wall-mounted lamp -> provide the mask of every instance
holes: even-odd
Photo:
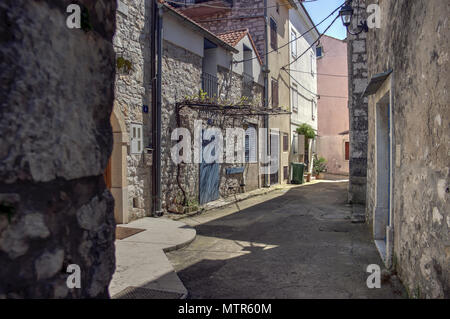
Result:
[[[348,32],[353,35],[357,35],[363,32],[368,32],[369,28],[368,29],[367,21],[360,21],[358,25],[358,30],[354,32],[353,32],[348,28],[350,27],[354,11],[354,10],[351,5],[352,1],[353,0],[348,0],[339,12],[339,14],[342,20],[343,24],[347,29]]]

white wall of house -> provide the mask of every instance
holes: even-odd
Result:
[[[289,41],[299,38],[289,44],[289,61],[293,63],[289,67],[291,76],[290,81],[290,95],[291,125],[291,145],[297,144],[299,139],[295,130],[303,123],[307,123],[317,132],[318,127],[317,108],[317,74],[316,51],[315,45],[309,48],[319,36],[315,28],[300,38],[300,36],[313,27],[313,25],[302,5],[289,10]],[[300,150],[296,147],[291,147],[291,161],[304,161],[303,156],[299,156]],[[315,142],[310,143],[308,160],[309,164],[308,171],[312,173],[312,156],[315,151]]]
[[[168,14],[164,14],[163,31],[163,39],[200,56],[203,58],[203,71],[215,76],[217,73],[217,66],[219,65],[230,69],[232,58],[232,53],[224,48],[219,46],[215,48],[204,50],[204,36],[200,33],[188,27],[186,23]]]
[[[251,77],[253,81],[261,85],[264,85],[264,77],[261,71],[261,66],[255,52],[248,35],[241,39],[235,47],[240,52],[233,55],[233,59],[236,61],[240,61],[245,60],[252,58],[252,60],[243,62],[241,63],[233,64],[233,71],[240,75],[245,74]],[[251,51],[245,52],[244,50],[244,46],[248,49]]]
[[[317,130],[318,126],[317,113],[317,70],[315,46],[314,46],[296,61],[289,66],[291,77],[291,92],[290,96],[291,106],[291,123],[293,132],[297,126],[303,123],[307,123]],[[289,9],[289,40],[291,41],[304,33],[313,26],[304,9],[300,7],[297,9]],[[294,61],[301,54],[318,38],[317,31],[313,30],[304,36],[290,44],[290,62]]]
[[[219,48],[216,48],[217,52],[217,57],[216,64],[226,68],[230,68],[231,66],[232,57],[232,53],[229,51],[221,47],[217,47]]]
[[[174,17],[169,14],[165,14],[163,20],[163,36],[164,40],[168,41],[191,52],[196,54],[202,57],[204,56],[204,37],[199,33],[191,29],[186,27],[186,23],[181,23],[178,19]]]

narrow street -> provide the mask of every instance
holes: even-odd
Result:
[[[381,289],[368,289],[365,281],[370,274],[365,271],[368,264],[378,264],[383,269],[382,263],[365,224],[351,224],[350,219],[351,207],[346,204],[348,183],[344,182],[324,181],[319,183],[275,191],[267,195],[251,198],[227,208],[220,209],[182,220],[197,229],[197,237],[194,242],[184,249],[168,253],[168,257],[189,292],[189,298],[388,298],[401,298],[405,296],[402,288],[396,279],[381,282]]]

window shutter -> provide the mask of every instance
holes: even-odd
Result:
[[[271,18],[270,20],[270,24],[271,40],[271,47],[273,50],[277,50],[278,49],[277,42],[277,26],[275,21]]]
[[[349,160],[349,150],[350,152],[349,147],[349,142],[345,142],[345,160]]]
[[[133,154],[138,154],[142,153],[143,149],[143,134],[142,125],[138,124],[132,124],[131,127],[131,142],[130,140],[131,152]]]
[[[250,157],[249,150],[249,135],[246,135],[245,138],[245,162],[249,162],[249,155]]]
[[[138,130],[137,142],[138,140],[138,145],[137,149],[138,153],[141,153],[142,151],[142,126],[139,126],[137,132]]]
[[[289,143],[288,145],[289,135],[285,133],[283,135],[283,151],[286,152],[289,150]]]
[[[295,57],[297,56],[297,41],[295,40],[296,38],[297,37],[295,32],[293,31],[291,31],[291,48],[292,56]]]
[[[278,82],[276,80],[272,79],[272,107],[278,107],[279,103],[278,98]]]
[[[257,161],[257,149],[256,142],[257,144],[256,129],[253,127],[251,127],[246,130],[245,149],[246,158],[246,162],[251,163],[256,163]]]

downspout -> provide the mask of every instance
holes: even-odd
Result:
[[[269,74],[268,51],[269,49],[268,40],[269,42],[268,35],[268,14],[267,9],[268,1],[264,0],[264,21],[265,27],[264,25],[265,48],[265,56],[264,63],[265,61],[264,70],[264,104],[265,108],[268,108],[269,94],[268,95],[269,87],[269,82],[268,78]],[[267,146],[266,149],[266,153],[270,152],[269,151],[270,140],[269,121],[269,116],[267,113],[264,117],[264,125],[266,129],[266,142]],[[264,178],[264,187],[269,187],[270,185],[269,175],[265,173]],[[269,167],[270,169],[270,162]]]
[[[154,99],[155,103],[152,103],[153,107],[153,151],[154,149],[153,158],[153,216],[157,217],[162,216],[161,199],[161,106],[161,102],[162,62],[162,29],[163,21],[161,5],[154,1],[154,15],[156,27],[156,33],[157,37],[156,41],[156,73],[156,85],[152,86]],[[155,33],[151,34],[153,38]],[[154,47],[154,43],[152,43],[152,47]]]

